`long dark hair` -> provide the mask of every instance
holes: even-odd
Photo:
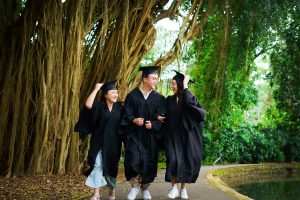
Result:
[[[184,89],[183,82],[177,79],[172,79],[176,81],[177,87],[177,93],[175,94],[178,98],[177,109],[181,109],[182,108],[183,100],[183,91]]]

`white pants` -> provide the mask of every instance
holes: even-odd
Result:
[[[97,155],[94,166],[93,170],[88,177],[85,184],[90,187],[93,188],[99,188],[107,184],[107,183],[104,176],[103,175],[103,165],[102,156],[102,152],[101,149]]]

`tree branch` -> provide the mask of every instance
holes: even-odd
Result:
[[[254,55],[254,59],[255,59],[261,55],[274,48],[277,44],[276,44],[272,46],[271,47],[262,49],[261,51]]]

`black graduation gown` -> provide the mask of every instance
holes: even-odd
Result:
[[[162,130],[164,133],[164,140],[166,155],[166,163],[167,167],[165,176],[165,180],[170,183],[172,176],[176,176],[176,182],[179,183],[183,182],[186,183],[193,183],[197,180],[200,169],[203,152],[202,143],[202,122],[205,116],[205,112],[197,101],[196,97],[192,95],[188,89],[184,89],[182,108],[177,108],[177,95],[168,96],[166,101],[167,107],[166,122]]]
[[[165,113],[165,98],[161,95],[155,91],[151,92],[146,100],[145,99],[139,88],[136,88],[128,94],[126,98],[124,107],[124,111],[121,124],[123,125],[127,125],[126,132],[127,139],[125,147],[125,175],[128,180],[140,174],[142,178],[141,183],[144,184],[151,183],[157,175],[158,149],[158,142],[161,137],[160,128],[162,123],[156,119],[157,115]],[[152,124],[152,129],[150,130],[145,128],[145,125],[140,127],[134,124],[133,120],[139,117],[144,118],[144,121],[150,120]]]
[[[104,103],[98,101],[93,103],[93,105],[91,109],[84,108],[81,112],[77,123],[75,126],[75,132],[79,132],[82,134],[86,134],[91,133],[90,146],[88,157],[88,163],[90,167],[84,174],[87,176],[92,172],[94,165],[98,153],[102,148],[103,172],[103,176],[110,176],[116,178],[118,173],[118,165],[120,157],[122,141],[121,137],[118,133],[121,117],[122,109],[123,107],[121,103],[114,103],[111,112]]]

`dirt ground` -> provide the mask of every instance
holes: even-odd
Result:
[[[29,176],[15,177],[7,179],[0,177],[0,200],[29,200],[35,199],[52,200],[75,199],[79,199],[86,196],[90,195],[94,192],[85,185],[86,176],[81,175],[64,175],[45,175]],[[125,180],[123,171],[119,171],[118,182]]]

